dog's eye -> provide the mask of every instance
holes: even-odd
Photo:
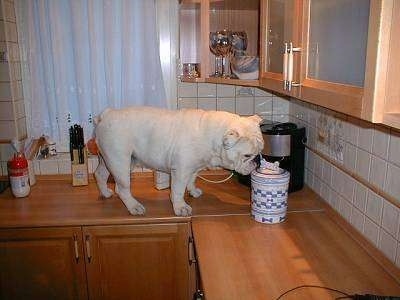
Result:
[[[246,158],[250,158],[254,155],[250,154],[247,154],[243,156]]]

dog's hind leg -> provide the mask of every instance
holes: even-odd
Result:
[[[129,155],[127,160],[123,159],[124,155],[120,155],[117,161],[114,160],[110,165],[110,170],[114,177],[116,184],[115,191],[123,202],[129,212],[133,215],[141,215],[145,213],[145,209],[143,205],[134,198],[131,193],[130,186],[130,169],[131,163]],[[118,153],[114,154],[118,156]]]
[[[187,186],[187,190],[188,190],[190,195],[195,198],[197,198],[201,196],[203,192],[202,191],[201,189],[195,186],[195,181],[197,177],[197,172],[191,176],[191,177]]]
[[[184,201],[184,195],[187,184],[190,179],[187,175],[172,169],[171,174],[171,200],[175,214],[175,215],[180,216],[190,216],[192,212],[192,208]]]
[[[113,195],[113,191],[111,189],[107,187],[107,181],[110,173],[105,164],[104,160],[101,155],[98,155],[99,160],[99,164],[94,174],[96,179],[97,184],[101,194],[105,197],[108,198],[112,196]]]

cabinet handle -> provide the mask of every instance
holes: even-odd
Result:
[[[91,257],[90,241],[90,236],[88,235],[86,235],[85,238],[86,249],[88,262],[90,263],[91,261],[92,255]]]
[[[300,86],[300,84],[295,82],[293,82],[293,61],[294,57],[293,56],[294,52],[300,52],[302,48],[297,47],[293,47],[293,43],[291,41],[287,50],[287,62],[286,67],[287,65],[286,76],[286,83],[284,79],[284,81],[285,87],[284,85],[284,90],[291,91],[292,87]],[[287,47],[287,43],[285,43],[285,48]]]
[[[189,265],[193,265],[192,264],[197,262],[196,260],[194,246],[194,242],[192,237],[189,237],[188,242],[188,257]]]
[[[75,233],[73,236],[74,242],[74,244],[75,258],[77,264],[79,261],[79,257],[78,242],[77,236]]]
[[[284,45],[283,62],[283,89],[286,90],[286,88],[288,80],[287,74],[288,68],[288,52],[289,48],[288,47],[288,43],[284,43],[285,47]]]

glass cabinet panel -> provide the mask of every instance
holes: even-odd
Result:
[[[179,24],[180,48],[180,59],[182,64],[192,63],[199,63],[200,59],[200,30],[201,26],[200,19],[200,3],[191,3],[183,2],[180,7]]]
[[[310,0],[310,12],[309,41],[307,77],[324,81],[362,87],[364,83],[365,66],[369,16],[370,0]]]
[[[287,42],[293,41],[293,31],[294,27],[293,20],[293,13],[295,4],[295,0],[292,1],[288,0],[269,0],[268,5],[267,18],[268,22],[267,27],[267,47],[266,52],[267,56],[265,70],[272,73],[283,73],[283,67],[282,58],[284,47],[284,43]]]
[[[218,58],[218,52],[223,53],[219,56],[224,59],[224,65],[226,62],[227,75],[230,76],[229,64],[232,60],[236,62],[232,57],[241,57],[246,56],[249,60],[253,59],[254,64],[256,64],[258,70],[259,42],[259,14],[260,0],[220,0],[216,1],[210,1],[209,13],[210,35],[210,70],[215,70],[218,64],[215,59],[216,55]],[[229,41],[229,50],[219,50],[215,51],[212,46],[212,34],[218,32],[223,32],[230,36]],[[218,77],[218,74],[215,73],[212,75]],[[218,44],[218,41],[213,44]]]

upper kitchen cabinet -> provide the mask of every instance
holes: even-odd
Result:
[[[369,27],[369,35],[367,49],[367,59],[365,81],[365,88],[362,115],[363,118],[373,122],[382,123],[396,128],[400,128],[400,85],[393,79],[400,78],[400,1],[396,0],[387,0],[383,1],[371,1],[371,19]]]
[[[181,81],[187,81],[208,82],[258,86],[259,62],[259,31],[260,27],[259,20],[260,15],[259,11],[260,1],[256,0],[245,1],[237,0],[181,0],[180,5],[180,53]]]
[[[261,71],[260,86],[265,88],[296,97],[299,96],[299,92],[298,83],[300,79],[300,61],[301,37],[301,21],[303,1],[293,0],[261,0],[261,28]]]
[[[261,0],[261,66],[262,70],[260,86],[282,93],[340,112],[370,121],[377,122],[400,128],[400,85],[393,84],[391,79],[399,77],[400,61],[400,42],[395,37],[400,35],[400,2],[393,0],[338,0],[334,1],[322,0],[294,0],[290,1],[272,0]]]
[[[366,70],[367,45],[369,37],[370,9],[370,0],[338,0],[334,1],[320,0],[305,0],[303,4],[302,33],[303,48],[301,58],[300,83],[301,81],[300,98],[346,114],[361,117],[363,105],[364,81]]]

